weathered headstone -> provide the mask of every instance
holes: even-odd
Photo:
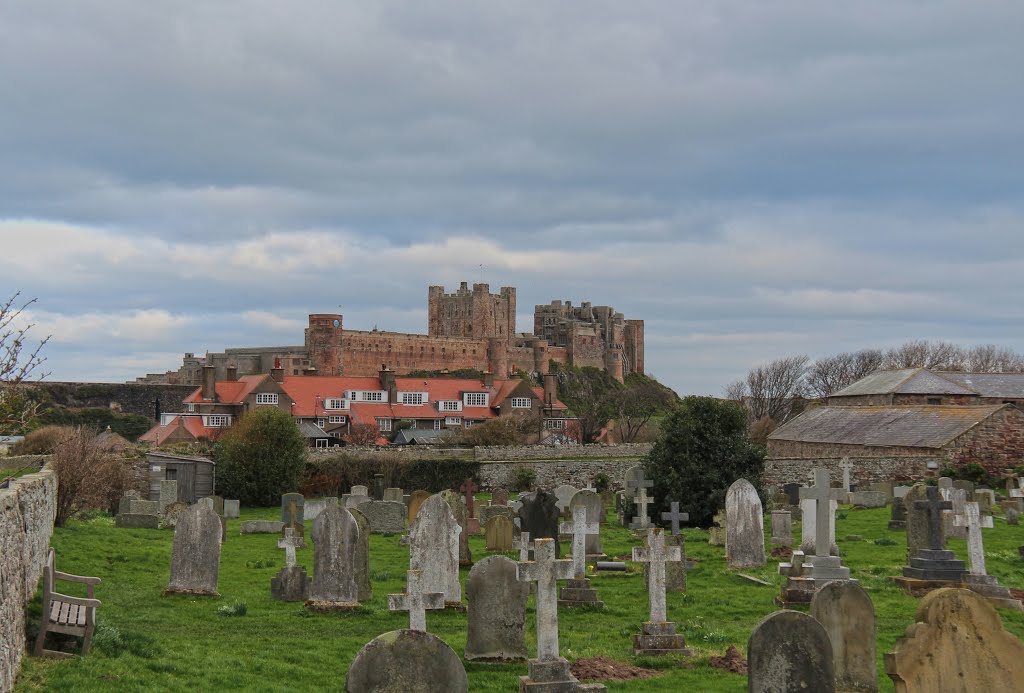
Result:
[[[584,489],[575,493],[569,503],[569,513],[571,517],[577,506],[583,506],[586,511],[586,522],[594,530],[586,534],[585,541],[586,555],[595,557],[605,555],[601,546],[600,527],[600,522],[603,505],[600,495],[591,490]]]
[[[122,497],[119,501],[118,510],[118,514],[126,513],[130,513],[130,504],[132,500],[140,499],[140,492],[136,489],[129,489],[124,492]]]
[[[240,534],[279,534],[283,532],[284,525],[281,521],[259,520],[248,520],[242,522],[240,528]]]
[[[461,586],[459,582],[459,539],[462,529],[455,519],[448,503],[438,494],[424,501],[410,530],[410,564],[412,569],[421,571],[421,586],[425,592],[443,592],[447,606],[461,607]]]
[[[366,516],[362,513],[360,508],[352,508],[347,510],[356,521],[359,539],[356,549],[353,566],[359,602],[366,602],[372,599],[373,590],[370,573],[369,556],[370,523]]]
[[[354,567],[359,539],[357,523],[349,511],[337,506],[328,506],[314,522],[311,534],[314,545],[314,570],[307,605],[316,610],[349,610],[358,606],[358,593]]]
[[[474,535],[480,533],[480,524],[476,514],[476,506],[474,494],[479,488],[472,478],[467,478],[460,487],[464,495],[465,502],[467,513],[467,518],[466,529],[468,533]]]
[[[529,560],[532,549],[532,543],[529,532],[521,532],[515,548],[520,552],[519,562],[525,562]]]
[[[491,518],[488,520],[485,533],[486,543],[486,550],[491,551],[508,551],[513,549],[513,526],[512,521],[508,518],[500,515]]]
[[[445,609],[444,594],[439,592],[424,592],[421,583],[421,571],[410,569],[407,573],[406,588],[404,593],[388,595],[389,611],[406,611],[409,615],[409,630],[422,632],[426,632],[426,610]]]
[[[790,511],[784,510],[782,511],[772,511],[771,516],[771,526],[772,532],[770,541],[772,545],[783,546],[792,546],[793,541],[792,528],[792,519]]]
[[[509,494],[508,490],[503,488],[499,488],[492,493],[491,504],[498,506],[505,506],[508,504]]]
[[[847,495],[852,491],[851,484],[851,477],[853,469],[852,462],[847,458],[843,458],[840,463],[840,467],[842,476],[842,483],[841,490]]]
[[[472,564],[472,557],[469,545],[469,517],[467,507],[458,493],[450,490],[446,490],[439,494],[448,504],[456,521],[461,529],[458,537],[459,561],[460,566],[467,566]]]
[[[236,499],[226,499],[224,502],[224,518],[229,519],[238,519],[240,514],[240,501]]]
[[[189,504],[179,501],[165,507],[161,523],[163,527],[171,528],[175,528],[178,518],[189,509]]]
[[[1007,508],[1005,511],[1006,521],[1008,525],[1019,525],[1019,521],[1020,513],[1016,509],[1012,508]]]
[[[327,497],[320,499],[306,499],[304,505],[304,520],[311,522],[315,520],[328,504],[338,504],[338,497]]]
[[[298,493],[287,493],[282,495],[281,500],[282,515],[281,520],[285,528],[292,528],[296,537],[301,539],[305,535],[304,524],[304,506],[305,500],[303,495]]]
[[[214,495],[209,497],[213,504],[213,507],[215,511],[219,516],[223,517],[224,513],[224,498],[218,495]]]
[[[817,507],[816,502],[809,498],[800,501],[801,539],[800,549],[808,556],[816,555],[816,538],[817,534],[816,519],[816,513]],[[829,515],[830,521],[829,527],[830,549],[831,555],[838,555],[839,551],[835,539],[835,518],[839,503],[835,498],[829,501],[830,507]]]
[[[396,502],[404,504],[403,488],[392,487],[384,488],[382,500]]]
[[[845,691],[878,691],[875,636],[875,613],[873,603],[865,590],[854,581],[834,581],[822,586],[815,594],[811,602],[810,613],[825,629],[828,634],[832,647],[837,689]]]
[[[984,596],[998,606],[1016,610],[1024,609],[1020,600],[1014,598],[1007,587],[999,585],[997,578],[987,574],[982,533],[982,528],[993,528],[993,517],[981,515],[977,502],[964,503],[963,512],[955,517],[956,524],[965,530],[968,548],[970,570],[964,579],[968,588]]]
[[[856,506],[863,508],[879,508],[884,507],[887,503],[887,497],[883,493],[875,491],[855,491],[847,494],[847,502]]]
[[[1024,680],[1024,643],[1005,630],[995,609],[982,597],[969,590],[954,588],[942,588],[929,593],[920,601],[915,618],[916,624],[897,642],[893,651],[885,655],[885,668],[898,693],[973,693],[977,691],[1019,691]]]
[[[371,500],[358,506],[358,510],[366,517],[370,525],[370,531],[374,533],[402,533],[405,529],[406,507],[400,502]]]
[[[550,684],[576,684],[576,679],[571,674],[568,661],[559,655],[556,580],[569,579],[573,573],[571,560],[556,560],[556,540],[548,538],[539,538],[534,541],[536,560],[517,563],[517,580],[536,582],[537,657],[528,661],[528,676],[520,678],[520,691],[538,690],[543,691],[555,691],[560,690]],[[557,510],[552,497],[549,502],[555,510],[557,520]]]
[[[526,495],[522,500],[522,505],[519,510],[520,528],[522,532],[528,532],[534,541],[545,538],[554,539],[556,556],[560,556],[560,546],[558,542],[559,512],[553,495],[540,489],[535,492]]]
[[[485,529],[492,518],[500,516],[506,517],[511,523],[516,516],[512,508],[508,506],[489,505],[478,507],[479,515],[479,520],[481,524]]]
[[[602,609],[604,605],[597,597],[597,591],[592,588],[590,580],[586,576],[586,535],[599,532],[599,525],[595,522],[587,522],[587,506],[583,502],[573,505],[573,520],[562,524],[560,528],[561,533],[572,535],[572,560],[573,574],[566,587],[561,589],[559,601],[559,606],[576,606],[587,605]]]
[[[726,541],[726,516],[724,510],[721,510],[713,516],[713,525],[709,529],[709,545],[718,546],[724,546]]]
[[[278,548],[284,548],[286,552],[286,563],[271,581],[271,597],[276,600],[289,602],[304,601],[308,600],[309,582],[306,572],[296,561],[296,549],[299,544],[292,528],[288,527],[284,530],[285,536],[278,540]]]
[[[798,611],[784,610],[773,613],[761,621],[750,636],[747,649],[748,669],[748,692],[755,693],[832,693],[836,691],[834,662],[831,643],[825,628],[812,617]]]
[[[951,510],[943,511],[943,531],[946,538],[962,539],[966,539],[966,527],[956,523],[956,517],[963,517],[967,500],[967,494],[965,490],[953,488],[949,488],[946,493],[944,500],[948,500],[951,504]]]
[[[411,495],[409,501],[407,515],[407,521],[410,526],[416,517],[420,507],[424,501],[432,495],[430,492],[423,490],[416,490]]]
[[[372,484],[372,499],[379,501],[385,500],[383,496],[385,487],[383,474],[378,473],[373,475]]]
[[[162,509],[160,501],[152,501],[136,499],[131,499],[128,505],[128,513],[140,515],[159,515]]]
[[[906,512],[904,502],[904,497],[900,496],[895,496],[892,500],[890,518],[888,525],[888,529],[906,529]]]
[[[178,484],[177,480],[161,480],[159,487],[159,506],[158,510],[160,515],[163,515],[166,507],[172,503],[178,502]]]
[[[346,692],[351,693],[436,693],[440,691],[455,693],[468,693],[468,678],[460,658],[443,640],[429,633],[414,630],[404,629],[383,634],[372,640],[359,651],[352,663],[346,677]]]
[[[530,585],[517,580],[517,566],[515,561],[502,556],[491,556],[473,565],[466,582],[466,588],[468,603],[468,630],[464,656],[466,660],[478,660],[498,662],[523,661],[527,658],[525,635],[525,614]]]
[[[570,485],[564,484],[556,487],[553,492],[556,499],[556,505],[563,516],[569,514],[569,504],[572,498],[579,489]]]
[[[922,527],[926,535],[926,545],[910,557],[910,565],[903,569],[904,577],[930,581],[944,581],[959,582],[965,571],[964,561],[955,560],[953,552],[945,550],[945,538],[943,532],[942,510],[951,509],[952,505],[950,501],[941,501],[938,487],[929,486],[924,489],[925,499],[913,500],[908,510],[908,545],[910,538],[910,527]]]
[[[764,542],[763,515],[762,505],[757,493],[752,484],[744,479],[739,479],[730,486],[726,495],[726,558],[729,568],[742,568],[766,565]]]
[[[995,494],[993,490],[983,487],[975,488],[974,495],[974,501],[979,503],[979,509],[982,514],[991,514],[992,508],[995,504]]]
[[[644,548],[633,547],[633,561],[648,563],[647,586],[649,598],[649,620],[642,624],[640,634],[634,635],[634,655],[693,654],[686,648],[684,636],[676,633],[676,623],[667,621],[666,582],[665,566],[669,562],[682,562],[682,556],[679,547],[667,546],[665,532],[660,528],[653,528],[648,530]]]
[[[222,527],[220,517],[207,505],[197,504],[178,517],[172,548],[170,578],[166,593],[217,596]]]

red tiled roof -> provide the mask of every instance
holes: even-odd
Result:
[[[344,412],[323,409],[323,400],[330,398],[343,398],[345,393],[350,390],[382,390],[379,378],[373,377],[292,376],[286,376],[281,386],[296,404],[292,409],[292,415],[307,417],[344,414]]]
[[[261,375],[245,375],[234,381],[217,381],[215,385],[215,391],[219,402],[228,404],[240,403],[261,383],[270,376],[263,374]],[[199,403],[210,400],[202,400],[202,387],[198,387],[193,393],[183,400],[186,403]]]
[[[190,433],[194,439],[205,438],[211,438],[218,432],[226,430],[222,428],[211,428],[203,425],[201,416],[174,416],[166,425],[158,424],[139,437],[139,441],[156,444],[165,441],[180,426]]]

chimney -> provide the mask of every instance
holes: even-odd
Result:
[[[226,381],[238,381],[238,370],[236,364],[229,364],[226,369]]]
[[[395,373],[388,368],[386,364],[382,364],[379,376],[382,388],[388,391],[388,402],[395,403],[397,399],[397,389]]]
[[[214,366],[202,366],[202,388],[201,395],[203,400],[214,400],[216,397],[216,370]]]
[[[557,397],[557,375],[554,373],[545,373],[543,382],[544,392],[544,405],[546,409],[551,409],[555,400]]]
[[[494,387],[494,374],[489,370],[484,372],[483,378],[483,382],[486,387]]]
[[[273,381],[279,383],[283,383],[285,372],[284,368],[277,365],[271,369],[270,374]]]

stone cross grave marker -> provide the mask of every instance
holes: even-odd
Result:
[[[531,543],[529,532],[520,532],[519,543],[517,547],[520,552],[520,561],[525,562],[529,560],[529,555]]]
[[[638,479],[630,479],[627,483],[627,487],[634,492],[633,503],[639,506],[639,516],[634,516],[630,525],[630,529],[646,529],[650,527],[650,523],[648,507],[652,500],[647,494],[647,488],[653,488],[653,481],[642,478]]]
[[[572,535],[572,560],[574,579],[582,579],[586,577],[586,535],[600,532],[599,524],[595,522],[587,523],[587,508],[583,505],[576,505],[573,509],[572,522],[563,522],[560,527],[560,533]]]
[[[956,559],[952,551],[945,550],[945,538],[943,528],[943,510],[952,509],[952,502],[941,500],[939,488],[933,486],[923,487],[923,499],[912,500],[910,507],[912,511],[911,517],[908,521],[908,527],[912,525],[924,532],[924,540],[909,557],[909,565],[903,568],[903,577],[934,581],[961,582],[965,572],[965,562]],[[911,544],[911,538],[908,531],[908,550]]]
[[[670,512],[662,512],[662,520],[671,523],[671,535],[675,536],[679,534],[680,522],[684,522],[689,520],[689,513],[679,513],[679,502],[672,500]]]
[[[925,492],[926,496],[924,500],[913,500],[913,509],[924,512],[927,525],[927,534],[928,548],[932,550],[943,550],[945,546],[942,516],[942,510],[952,510],[952,502],[940,500],[940,490],[935,487],[928,487]]]
[[[842,476],[842,490],[848,493],[851,489],[851,474],[853,466],[851,462],[848,458],[843,458],[841,462]]]
[[[664,533],[659,527],[648,530],[647,546],[643,548],[639,547],[633,547],[633,561],[649,563],[648,580],[648,587],[650,607],[650,615],[649,622],[654,623],[667,622],[667,612],[665,578],[665,566],[667,561],[681,561],[681,551],[679,546],[666,546]]]
[[[300,542],[296,539],[293,527],[285,527],[284,532],[285,536],[277,541],[278,548],[284,548],[286,553],[286,567],[291,568],[296,566],[296,550]]]
[[[829,472],[826,468],[815,468],[814,486],[800,489],[800,500],[811,500],[815,502],[815,520],[816,524],[815,545],[815,557],[829,556],[831,539],[829,533],[832,509],[830,501],[838,499],[843,492],[841,489],[832,489]]]
[[[555,547],[553,539],[536,539],[535,544],[535,560],[517,563],[517,579],[521,581],[537,582],[536,595],[537,659],[541,661],[559,660],[557,596],[557,580],[571,579],[573,575],[572,560],[555,559]]]
[[[388,595],[389,611],[407,611],[409,615],[409,630],[426,632],[426,610],[445,609],[445,595],[439,592],[425,593],[420,586],[421,571],[415,570],[408,570],[407,575],[406,589],[404,593]]]
[[[465,501],[469,516],[474,518],[475,514],[474,499],[474,494],[479,488],[472,478],[467,478],[460,487],[460,489],[465,495]]]

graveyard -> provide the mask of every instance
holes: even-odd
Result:
[[[96,596],[102,601],[91,655],[83,658],[59,659],[24,658],[16,690],[302,690],[341,689],[352,661],[366,644],[383,633],[409,628],[410,619],[405,600],[394,596],[405,592],[411,547],[401,542],[401,531],[369,533],[369,600],[356,585],[317,597],[347,608],[305,609],[301,601],[272,600],[270,584],[293,550],[296,564],[314,576],[314,522],[306,519],[294,542],[279,531],[283,508],[242,508],[237,517],[227,517],[214,596],[168,591],[175,530],[119,527],[109,514],[74,520],[52,534],[59,565],[73,566],[76,573],[103,577]],[[748,641],[760,622],[780,609],[774,601],[788,579],[777,568],[785,560],[765,530],[764,547],[743,547],[749,553],[766,552],[766,564],[729,569],[724,546],[709,544],[709,531],[681,526],[686,561],[685,592],[667,590],[663,605],[648,600],[643,563],[651,553],[637,533],[619,523],[610,500],[605,498],[607,521],[600,523],[600,542],[608,560],[626,562],[627,572],[596,572],[590,560],[580,580],[581,561],[562,563],[556,576],[559,588],[577,581],[576,592],[594,591],[600,603],[559,603],[557,610],[557,653],[571,663],[597,657],[652,670],[650,679],[599,680],[612,691],[747,691],[747,675],[717,668],[708,663],[733,645],[746,657]],[[913,620],[921,597],[911,595],[890,578],[902,575],[906,563],[907,530],[889,528],[890,508],[855,509],[840,503],[835,516],[835,537],[843,565],[870,597],[876,613],[875,647],[879,690],[895,690],[882,662]],[[516,691],[528,669],[527,662],[497,663],[472,659],[467,651],[467,613],[450,602],[473,600],[465,551],[477,565],[496,555],[519,560],[520,550],[488,551],[485,532],[469,533],[465,547],[449,546],[452,556],[459,555],[458,586],[450,585],[425,608],[425,631],[443,640],[463,661],[470,691]],[[992,528],[983,532],[986,571],[1005,587],[1024,588],[1024,559],[1020,557],[1021,531],[997,513]],[[685,642],[686,650],[653,656],[633,654],[642,625],[660,609]],[[538,643],[536,566],[528,570],[520,569],[520,579],[533,578],[533,594],[520,587],[518,597],[527,597],[525,629],[526,656],[533,659],[550,641]],[[998,612],[1006,631],[1024,639],[1024,612],[1000,608]],[[966,540],[952,537],[945,545],[960,560],[969,557]],[[243,523],[266,522],[274,533],[241,534]],[[576,521],[586,526],[587,513],[561,516],[563,533]],[[360,533],[338,511],[339,535]],[[570,559],[573,540],[561,540],[561,559]],[[790,609],[808,614],[808,605],[795,604]],[[486,504],[490,494],[477,494],[476,504]],[[38,605],[34,602],[29,613],[38,622]],[[784,633],[788,626],[780,621],[770,625]],[[425,583],[432,579],[426,572],[414,576]],[[554,602],[553,591],[543,590],[544,599]],[[794,537],[802,526],[794,521]]]

